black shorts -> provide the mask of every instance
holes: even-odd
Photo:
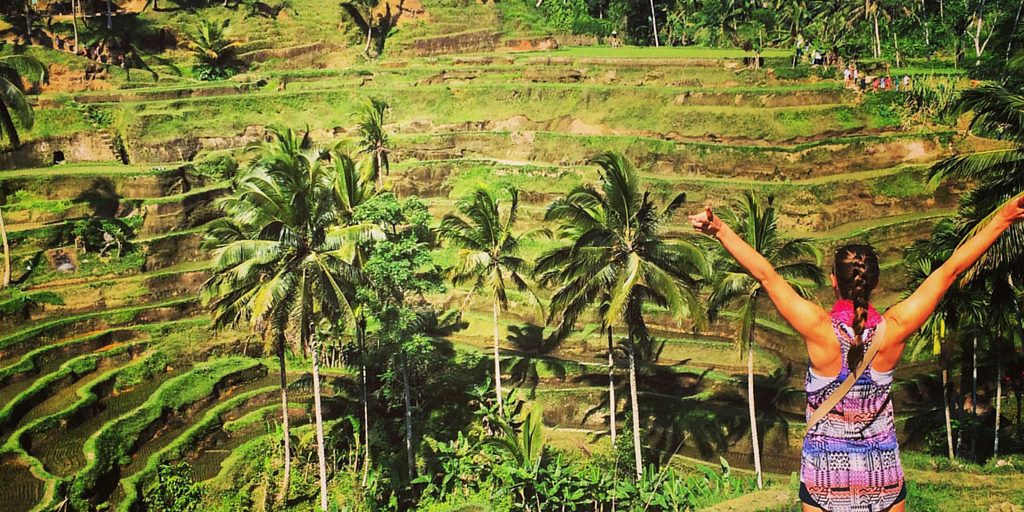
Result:
[[[799,493],[800,502],[823,510],[827,510],[816,502],[816,501],[809,493],[804,483],[801,482]],[[905,483],[904,483],[896,499],[890,507],[900,503],[906,499],[907,492]]]

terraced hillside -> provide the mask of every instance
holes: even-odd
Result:
[[[525,200],[520,227],[542,229],[545,206],[574,186],[596,182],[598,169],[587,162],[596,153],[613,149],[630,157],[656,196],[686,192],[686,210],[729,206],[747,190],[774,197],[786,232],[810,237],[824,252],[847,241],[869,241],[879,249],[888,272],[875,301],[888,306],[901,294],[906,279],[897,271],[904,249],[954,209],[960,188],[925,182],[928,165],[950,154],[989,147],[994,143],[965,137],[953,128],[903,122],[893,108],[899,93],[857,94],[833,79],[785,67],[786,57],[768,52],[765,68],[748,67],[744,52],[580,47],[540,50],[549,39],[508,24],[494,5],[475,5],[457,15],[429,2],[412,10],[434,16],[435,23],[412,21],[396,37],[387,58],[366,63],[342,40],[326,34],[316,45],[273,26],[243,44],[250,71],[231,80],[203,83],[172,77],[161,68],[158,83],[131,83],[116,70],[101,90],[44,90],[36,99],[36,127],[23,135],[24,148],[0,154],[0,199],[11,245],[14,286],[0,292],[0,453],[0,510],[48,510],[59,502],[135,511],[141,491],[164,462],[188,461],[208,489],[230,488],[240,454],[277,430],[275,360],[264,357],[263,343],[246,332],[215,331],[198,297],[210,270],[210,255],[201,245],[204,226],[219,215],[212,201],[230,192],[234,158],[246,164],[245,145],[264,139],[273,122],[308,131],[318,145],[356,136],[355,114],[370,97],[388,101],[392,168],[386,185],[401,196],[419,195],[438,219],[475,187],[514,185]],[[737,467],[749,466],[750,448],[740,425],[747,411],[741,386],[745,367],[735,348],[734,312],[728,311],[700,333],[656,311],[651,328],[664,345],[644,366],[640,379],[643,420],[652,449],[715,462],[719,454]],[[527,398],[544,406],[544,421],[555,440],[574,450],[606,453],[606,351],[595,317],[557,347],[543,343],[544,319],[525,294],[511,293],[512,312],[501,320],[503,370]],[[801,386],[806,355],[789,328],[767,315],[760,324],[755,364],[759,385],[776,390]],[[458,288],[426,297],[432,304],[462,308],[466,327],[444,338],[458,351],[487,353],[492,319],[488,299]],[[767,470],[786,476],[798,466],[802,408],[781,402],[775,412],[786,427],[766,430]],[[310,405],[308,364],[297,357],[289,361],[294,421],[306,422]],[[327,368],[335,417],[355,413],[351,368]],[[702,444],[685,436],[702,420],[737,425],[728,439]],[[127,236],[123,245],[99,237],[88,226],[98,222]],[[905,379],[934,368],[923,360],[903,365],[896,378]],[[558,242],[538,236],[524,247],[528,260]],[[482,29],[452,35],[454,16],[468,16]],[[666,228],[673,238],[691,236],[682,215]],[[454,249],[442,249],[433,258],[442,266],[452,266]],[[180,14],[154,13],[154,19],[172,22]],[[69,163],[49,166],[58,150]],[[71,71],[83,63],[61,54]]]

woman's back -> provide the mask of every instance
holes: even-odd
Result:
[[[890,391],[893,372],[878,372],[870,369],[860,376],[852,388],[828,414],[808,431],[802,449],[801,479],[804,489],[817,504],[827,510],[874,511],[883,510],[897,501],[903,490],[903,474],[899,459]],[[809,367],[806,381],[807,399],[807,419],[831,395],[850,374],[846,356],[855,338],[853,326],[854,309],[851,300],[839,300],[831,311],[832,328],[838,341],[843,361],[838,375],[833,377],[818,375]],[[874,344],[879,325],[885,320],[870,306],[862,336],[865,348]]]

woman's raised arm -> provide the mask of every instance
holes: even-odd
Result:
[[[830,351],[835,352],[835,338],[831,329],[829,315],[818,305],[801,297],[776,271],[769,261],[746,242],[708,208],[703,212],[688,217],[697,232],[716,237],[723,246],[750,275],[762,285],[780,313],[787,321],[807,342],[812,365],[817,361],[828,361]]]
[[[943,296],[961,274],[971,267],[986,251],[1006,229],[1014,223],[1024,220],[1024,193],[1007,202],[997,213],[994,218],[972,237],[957,248],[946,262],[937,269],[906,299],[890,308],[884,315],[888,323],[887,338],[898,344],[896,353],[901,352],[902,345],[908,337],[922,325],[932,313]]]

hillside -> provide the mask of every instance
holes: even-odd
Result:
[[[203,239],[210,222],[221,216],[216,200],[233,193],[233,179],[254,157],[245,147],[269,139],[272,125],[307,133],[319,148],[359,138],[358,116],[370,98],[386,101],[391,166],[385,186],[400,197],[418,196],[429,209],[432,227],[477,187],[517,187],[522,203],[517,231],[543,230],[546,206],[573,188],[599,181],[591,157],[609,149],[626,155],[658,201],[685,192],[684,212],[730,207],[747,192],[774,199],[783,233],[808,237],[830,263],[832,249],[849,242],[871,243],[879,252],[884,277],[873,302],[888,307],[908,288],[902,252],[955,210],[965,185],[927,181],[929,166],[950,155],[1000,147],[1003,143],[967,135],[962,124],[947,125],[900,113],[907,91],[856,92],[832,72],[791,65],[788,50],[766,50],[760,67],[751,52],[735,49],[610,47],[593,36],[567,35],[544,26],[526,4],[391,0],[373,11],[396,24],[378,58],[363,55],[358,28],[335,2],[296,0],[276,6],[261,2],[194,8],[134,1],[116,5],[113,23],[136,40],[138,68],[107,67],[58,49],[3,45],[0,55],[27,53],[49,65],[50,80],[31,92],[35,125],[21,131],[22,147],[0,152],[0,200],[12,257],[12,286],[0,291],[0,452],[0,510],[51,510],[67,498],[74,507],[143,511],[143,494],[165,463],[190,462],[193,477],[224,510],[265,507],[272,497],[271,478],[251,461],[275,458],[281,413],[277,357],[271,347],[246,325],[216,329],[202,296],[214,265]],[[751,458],[745,394],[746,366],[737,349],[736,308],[730,307],[703,329],[654,307],[647,321],[661,348],[640,368],[639,398],[649,450],[687,475],[723,458],[743,476]],[[546,318],[526,293],[511,290],[499,327],[505,380],[527,402],[541,405],[549,443],[578,458],[613,453],[607,437],[607,352],[596,314],[585,314],[578,329],[558,345],[546,342]],[[438,438],[469,427],[470,389],[486,376],[493,320],[490,296],[451,285],[420,294],[436,311],[459,310],[460,328],[434,330],[429,339],[450,361],[451,397],[428,388],[430,370],[416,384],[417,421],[446,428]],[[722,496],[717,510],[793,507],[790,473],[799,469],[803,403],[766,398],[760,406],[773,418],[762,434],[771,499]],[[358,464],[359,436],[342,419],[362,417],[358,367],[348,343],[336,342],[322,358],[326,416],[338,474]],[[1024,503],[1016,473],[992,475],[983,467],[964,468],[972,481],[947,487],[922,454],[911,491],[911,509],[970,496],[972,511]],[[769,394],[802,389],[807,354],[793,331],[765,307],[757,325],[754,380]],[[316,491],[311,364],[304,349],[288,356],[289,410],[302,465],[288,510],[309,510]],[[222,80],[199,81],[186,37],[200,19],[227,21],[225,33],[237,46],[238,73]],[[401,445],[399,399],[381,383],[377,446]],[[963,73],[942,61],[888,70],[891,76],[969,86]],[[904,382],[938,371],[936,360],[908,353],[895,378]],[[522,257],[531,261],[563,241],[539,235],[522,244]],[[628,393],[624,358],[618,358],[620,428],[626,428]],[[660,228],[669,238],[690,240],[692,230],[682,213]],[[429,257],[442,270],[455,265],[457,249],[441,245]],[[70,15],[51,15],[50,34],[67,34]],[[339,497],[356,485],[358,472],[334,478]],[[900,433],[910,451],[925,448],[903,424]],[[83,41],[103,32],[95,20],[83,26]],[[832,289],[815,290],[818,302],[831,303]],[[910,391],[900,391],[896,408],[915,400]],[[553,291],[535,287],[543,304]]]

